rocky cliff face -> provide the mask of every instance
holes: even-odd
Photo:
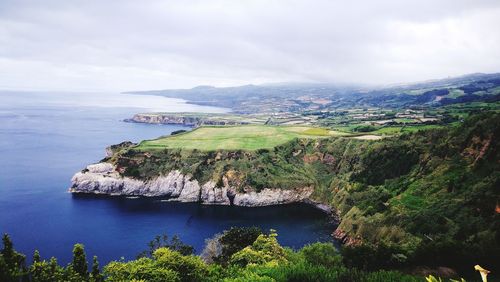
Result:
[[[112,164],[108,163],[100,163],[87,166],[84,170],[75,174],[72,179],[72,185],[70,189],[71,193],[83,193],[154,197],[165,197],[172,201],[189,202],[199,202],[203,204],[229,205],[253,207],[302,202],[309,198],[313,191],[313,187],[306,187],[301,189],[287,190],[266,188],[259,192],[253,191],[249,191],[242,193],[237,192],[234,188],[229,186],[219,187],[212,181],[202,184],[177,170],[172,171],[166,175],[160,176],[151,180],[144,181],[122,176],[117,172]]]
[[[249,124],[250,122],[240,120],[236,120],[229,118],[213,118],[198,116],[186,116],[172,115],[152,113],[151,114],[146,113],[142,114],[135,114],[131,119],[125,119],[126,122],[146,123],[153,124],[165,124],[182,125],[191,126],[195,127],[205,125],[217,126],[232,125],[240,125]]]
[[[131,119],[127,119],[124,121],[131,122],[145,123],[158,124],[174,124],[178,125],[197,126],[200,122],[200,117],[195,117],[175,116],[171,115],[149,114],[135,114]]]

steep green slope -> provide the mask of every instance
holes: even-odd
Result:
[[[138,178],[151,178],[177,168],[201,182],[213,180],[220,186],[229,185],[241,191],[258,190],[265,188],[286,189],[308,186],[315,186],[313,200],[329,204],[336,209],[341,220],[337,235],[352,243],[364,242],[391,246],[401,261],[418,263],[425,259],[426,264],[469,265],[474,263],[500,261],[500,215],[498,211],[500,198],[500,166],[499,161],[500,113],[484,113],[471,117],[457,127],[422,131],[376,141],[358,140],[348,138],[296,139],[271,149],[262,149],[254,151],[228,150],[209,151],[170,149],[145,151],[130,147],[116,153],[109,161],[114,162],[123,174]]]

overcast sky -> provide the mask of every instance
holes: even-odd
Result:
[[[198,85],[230,86],[253,83],[286,82],[329,82],[383,84],[415,81],[452,76],[475,72],[500,72],[500,1],[423,0],[413,1],[390,0],[342,1],[287,0],[279,1],[88,1],[45,1],[0,0],[0,89],[79,90],[103,90],[118,91],[192,87]]]

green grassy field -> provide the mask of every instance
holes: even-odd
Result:
[[[145,140],[138,145],[137,149],[144,150],[172,148],[195,149],[207,151],[223,149],[230,150],[254,150],[266,148],[272,148],[296,138],[319,138],[331,136],[344,136],[349,134],[346,133],[320,128],[300,126],[276,126],[254,125],[246,126],[216,127],[201,127],[187,133],[150,140]]]
[[[440,125],[419,125],[397,126],[379,126],[375,128],[377,129],[372,131],[366,132],[354,132],[354,128],[358,125],[350,125],[348,126],[335,126],[334,129],[336,131],[341,132],[347,135],[381,135],[391,136],[399,134],[406,132],[414,132],[420,130],[425,130],[435,128],[444,127]]]

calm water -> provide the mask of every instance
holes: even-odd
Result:
[[[224,112],[225,109],[189,105],[180,100],[159,97],[93,93],[46,93],[10,92],[2,91],[0,98],[0,232],[10,234],[17,249],[31,256],[35,248],[39,249],[43,257],[57,256],[62,263],[70,262],[72,245],[78,242],[85,244],[88,255],[97,255],[102,263],[122,257],[133,259],[156,234],[178,234],[183,241],[194,246],[199,253],[202,249],[205,239],[232,226],[259,226],[265,229],[273,228],[278,230],[280,243],[296,248],[310,242],[330,240],[331,227],[326,217],[320,212],[303,205],[257,208],[246,208],[211,206],[203,206],[196,204],[167,203],[148,199],[133,199],[89,196],[73,196],[66,192],[73,174],[87,164],[96,162],[103,158],[105,146],[127,140],[136,141],[168,134],[184,127],[127,123],[120,121],[138,112],[153,111],[187,111]]]

